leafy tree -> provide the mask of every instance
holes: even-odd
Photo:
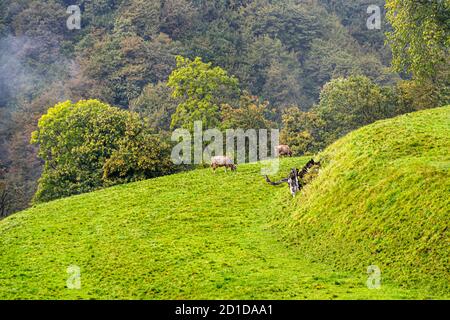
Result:
[[[198,57],[193,60],[179,56],[177,58],[177,68],[171,73],[167,85],[173,89],[173,97],[181,99],[181,103],[178,106],[175,113],[172,117],[171,127],[181,127],[192,130],[194,121],[203,121],[203,128],[211,128],[220,124],[220,113],[219,106],[223,103],[231,100],[238,90],[238,80],[232,76],[228,76],[227,72],[219,67],[212,67],[212,63],[205,63]]]
[[[68,101],[57,104],[48,110],[46,114],[42,116],[38,123],[38,130],[33,132],[31,142],[39,145],[39,156],[45,161],[44,168],[34,199],[35,202],[41,202],[75,194],[91,191],[102,186],[103,168],[104,163],[118,147],[120,139],[124,136],[127,128],[127,123],[131,120],[128,112],[112,107],[97,100],[85,100],[74,103]]]
[[[222,112],[222,129],[240,129],[246,131],[250,129],[252,130],[265,129],[272,129],[277,128],[277,124],[270,120],[273,116],[274,111],[268,108],[269,104],[267,101],[263,102],[259,101],[258,97],[252,96],[246,92],[245,92],[240,96],[239,107],[233,107],[228,104],[222,105],[221,114]],[[244,140],[245,146],[245,161],[254,161],[258,157],[259,151],[259,144],[256,149],[250,148],[250,138]],[[229,141],[224,141],[224,149],[229,157],[233,157],[233,153],[236,161],[240,161],[244,159],[238,160],[235,152],[230,150],[230,146],[225,143]],[[234,141],[236,146],[239,140],[235,136]],[[253,148],[256,145],[252,145]]]
[[[430,80],[417,81],[413,80],[403,80],[398,83],[395,88],[395,91],[397,99],[397,109],[396,113],[399,114],[437,107],[450,104],[450,90],[436,85]]]
[[[248,46],[246,58],[246,67],[247,69],[243,68],[241,77],[247,84],[249,91],[260,96],[264,99],[269,101],[277,108],[282,109],[282,106],[291,103],[295,103],[302,95],[302,88],[300,81],[302,74],[298,60],[298,55],[294,52],[289,52],[283,46],[280,40],[271,38],[266,35],[254,39]]]
[[[178,103],[177,99],[172,97],[172,90],[163,82],[158,82],[156,85],[152,84],[145,86],[139,97],[131,101],[129,110],[137,112],[147,118],[151,127],[154,129],[170,130],[171,117],[175,113]]]
[[[38,130],[32,133],[32,144],[39,144],[39,156],[45,161],[44,168],[34,199],[35,202],[43,202],[62,197],[94,190],[109,185],[153,177],[173,172],[174,168],[170,158],[171,146],[167,137],[153,132],[146,119],[142,118],[136,113],[112,107],[97,100],[82,100],[76,103],[68,101],[57,104],[41,117],[38,124]]]
[[[322,148],[324,144],[320,137],[320,133],[324,123],[317,113],[310,111],[307,112],[303,111],[297,106],[291,106],[293,107],[286,108],[283,113],[282,118],[283,127],[280,134],[280,139],[282,143],[289,145],[294,154],[299,155],[312,153],[316,152]]]
[[[246,130],[249,129],[268,129],[276,127],[275,123],[269,120],[273,111],[268,108],[269,104],[268,102],[260,103],[257,97],[249,95],[246,91],[240,99],[238,108],[234,108],[228,104],[223,105],[221,109],[222,119],[222,127],[225,129],[237,129],[237,128]]]
[[[245,12],[249,16],[246,20],[246,26],[255,37],[266,35],[274,39],[279,39],[288,50],[294,50],[298,52],[302,52],[309,49],[309,45],[313,39],[321,35],[322,30],[326,30],[320,24],[325,24],[325,20],[317,18],[326,13],[317,6],[313,6],[303,3],[292,1],[279,1],[272,4],[264,5],[257,3],[249,6]]]
[[[175,167],[171,160],[171,150],[172,145],[169,141],[169,137],[153,133],[151,128],[148,127],[148,120],[140,118],[136,114],[130,113],[131,121],[128,121],[124,137],[119,142],[117,148],[106,161],[103,167],[103,179],[106,185],[141,180],[175,172]]]
[[[338,78],[331,81],[325,85],[320,95],[320,101],[318,105],[312,109],[324,121],[324,125],[321,131],[321,139],[327,145],[351,131],[380,119],[391,117],[395,115],[395,98],[391,89],[378,86],[368,78],[363,76],[351,76],[347,78]]]
[[[448,49],[450,46],[450,31],[449,24],[450,0],[435,1],[423,0],[418,1],[414,0],[386,0],[387,18],[392,25],[393,31],[386,34],[391,47],[393,56],[392,65],[396,71],[402,72],[406,71],[412,73],[417,80],[430,79],[434,82],[438,81],[439,74],[441,69],[448,69],[449,57]],[[446,74],[446,81],[448,81],[448,71]]]

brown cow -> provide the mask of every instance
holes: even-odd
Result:
[[[237,167],[236,166],[230,158],[226,156],[215,156],[211,158],[211,166],[215,173],[215,169],[219,167],[225,167],[225,171],[227,171],[227,168],[229,168],[233,171],[236,171]]]
[[[289,146],[287,145],[279,145],[275,147],[275,148],[279,156],[284,156],[288,155],[288,156],[292,157],[292,152]]]

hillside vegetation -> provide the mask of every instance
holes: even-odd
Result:
[[[165,153],[172,130],[179,127],[190,128],[195,120],[202,120],[204,128],[280,129],[281,143],[290,145],[294,155],[315,154],[351,131],[379,120],[402,114],[449,104],[450,92],[448,55],[449,39],[448,16],[450,1],[360,0],[109,0],[94,1],[38,0],[1,0],[0,9],[0,218],[30,207],[30,203],[52,200],[117,184],[151,178],[174,172]],[[69,112],[55,121],[41,121],[54,107],[63,103],[96,108],[93,100],[118,109],[106,118],[131,116],[134,130],[111,132],[116,121],[108,121],[97,112]],[[93,121],[101,136],[84,131]],[[140,121],[130,111],[150,120]]]
[[[284,209],[277,212],[276,221],[284,226],[284,237],[305,250],[310,256],[343,269],[357,270],[376,264],[381,270],[383,276],[393,279],[401,286],[417,286],[449,292],[450,274],[450,172],[450,106],[403,115],[392,119],[380,121],[349,134],[332,145],[318,156],[325,164],[318,178],[311,183],[293,203],[285,201]]]
[[[208,168],[114,187],[41,204],[0,221],[0,299],[34,298],[55,299],[165,299],[280,299],[287,298],[298,299],[439,298],[448,297],[449,260],[449,168],[450,106],[411,114],[373,124],[350,134],[327,149],[319,157],[324,158],[324,166],[315,181],[293,200],[286,186],[276,188],[265,183],[258,164],[241,165],[236,173],[219,171],[214,175]],[[367,289],[367,267],[372,264],[378,265],[383,273],[381,289]],[[79,266],[81,273],[81,290],[66,288],[67,268],[72,265]],[[302,166],[309,158],[283,158],[279,178],[290,168]]]

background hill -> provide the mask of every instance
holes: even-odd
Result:
[[[437,298],[448,297],[449,264],[448,227],[449,188],[450,106],[406,115],[376,123],[348,135],[331,146],[318,156],[324,160],[324,165],[317,178],[293,200],[286,186],[276,188],[265,183],[258,164],[240,165],[237,173],[211,172],[208,168],[124,185],[41,204],[0,221],[0,298],[145,298],[152,299],[175,298],[259,298]],[[378,291],[366,288],[367,266],[377,264],[382,272],[382,286]],[[70,290],[65,287],[69,275],[65,270],[72,265],[81,267],[81,290]],[[301,167],[309,158],[289,158],[282,161],[281,177],[293,166]]]

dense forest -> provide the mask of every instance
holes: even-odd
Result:
[[[412,111],[449,104],[448,81],[449,1],[428,1],[338,0],[100,0],[56,1],[4,0],[0,2],[0,212],[3,216],[27,207],[32,201],[37,202],[88,191],[104,186],[166,174],[178,170],[166,159],[170,149],[170,129],[190,126],[193,105],[201,105],[209,113],[200,115],[210,126],[250,128],[280,128],[282,142],[289,144],[297,155],[316,152],[348,132],[377,120]],[[81,10],[81,28],[69,30],[67,6],[78,4]],[[100,156],[84,142],[88,139],[83,127],[92,128],[91,132],[104,147]],[[372,4],[381,9],[381,28],[369,28],[367,24],[372,13],[367,10]],[[37,121],[45,114],[54,115],[59,110],[69,110],[71,117]],[[420,48],[404,51],[408,43],[419,43]],[[427,26],[419,35],[413,25]],[[62,150],[72,143],[74,148],[55,154],[55,149]],[[81,107],[88,102],[92,108],[89,114]],[[190,93],[192,86],[203,93],[197,96]],[[198,80],[206,76],[208,86]],[[77,159],[69,156],[77,149]],[[72,128],[70,133],[62,132],[66,128]]]

